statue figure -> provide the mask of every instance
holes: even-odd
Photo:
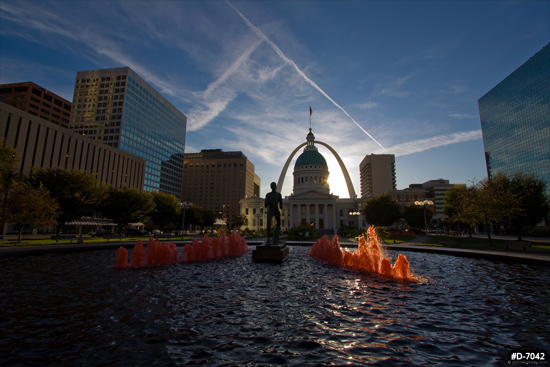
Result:
[[[274,216],[276,221],[276,225],[275,230],[273,237],[273,244],[277,245],[279,241],[280,228],[281,222],[281,214],[279,208],[279,206],[281,210],[283,209],[282,196],[280,193],[276,192],[276,183],[272,181],[271,186],[272,192],[267,194],[265,200],[265,206],[267,210],[267,238],[266,245],[271,245],[271,223]]]

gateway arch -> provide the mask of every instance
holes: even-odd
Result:
[[[347,169],[344,164],[337,152],[329,145],[323,142],[319,141],[315,141],[315,144],[319,144],[327,148],[331,152],[338,162],[344,176],[347,186],[350,198],[356,198],[355,191]],[[300,148],[304,147],[308,143],[306,142],[301,144],[291,153],[286,162],[283,168],[278,181],[277,186],[278,191],[281,192],[285,177],[289,166],[293,158]]]

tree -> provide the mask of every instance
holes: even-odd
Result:
[[[8,222],[15,225],[18,229],[18,242],[21,242],[22,229],[24,225],[29,225],[34,228],[35,226],[50,225],[57,224],[56,218],[60,215],[60,207],[56,200],[50,196],[49,192],[45,187],[34,188],[25,183],[18,182],[12,185],[6,207]]]
[[[54,169],[52,168],[41,169],[33,173],[29,178],[31,185],[36,188],[42,186],[49,190],[51,196],[57,200],[61,207],[62,212],[59,218],[60,225],[57,229],[58,235],[64,223],[79,219],[84,216],[94,216],[98,211],[99,203],[101,199],[101,189],[96,186],[96,177],[83,171],[77,170],[66,170],[58,167]]]
[[[201,229],[211,226],[216,222],[217,216],[215,212],[211,210],[201,208],[200,212],[199,223]]]
[[[367,201],[363,209],[363,213],[368,223],[374,224],[376,226],[390,226],[401,218],[401,214],[400,207],[396,199],[395,199],[389,194],[383,194]]]
[[[128,187],[116,188],[111,187],[107,190],[105,200],[101,206],[101,212],[104,217],[111,219],[118,225],[120,235],[124,227],[133,222],[145,222],[150,218],[151,214],[155,207],[154,199],[152,193],[140,193],[137,189]]]
[[[0,192],[1,210],[2,210],[0,218],[0,235],[3,235],[4,225],[6,222],[8,195],[13,184],[20,178],[20,174],[15,169],[18,159],[15,148],[6,144],[6,140],[2,138],[2,143],[0,146]]]
[[[185,223],[186,227],[191,224],[193,225],[200,226],[202,230],[206,227],[212,226],[216,221],[218,217],[214,211],[197,206],[194,205],[187,209],[186,210],[186,218]]]
[[[178,201],[175,195],[161,192],[156,192],[152,194],[155,205],[155,209],[151,212],[151,219],[155,225],[157,225],[163,228],[167,226],[172,225],[172,227],[177,227],[176,224],[181,222],[180,216],[180,211],[178,208]]]
[[[546,183],[542,180],[535,178],[534,175],[524,175],[521,173],[515,173],[510,180],[511,190],[513,194],[517,199],[519,206],[519,210],[511,219],[511,224],[514,228],[519,241],[525,228],[525,227],[538,225],[550,212],[550,199],[546,190]]]
[[[469,237],[471,237],[472,233],[471,229],[480,221],[479,216],[475,209],[475,197],[477,188],[474,186],[469,187],[463,186],[456,186],[446,191],[444,201],[443,210],[446,215],[454,222],[465,225],[469,231]]]
[[[233,223],[236,228],[240,230],[240,227],[245,226],[243,225],[248,225],[248,219],[245,215],[241,214],[240,215],[236,215],[233,219]]]
[[[512,186],[508,177],[499,171],[495,176],[487,178],[479,182],[476,189],[472,190],[473,204],[475,206],[469,208],[472,218],[477,218],[479,222],[485,223],[486,229],[491,247],[493,245],[491,235],[491,225],[503,223],[510,223],[511,219],[518,215],[521,211],[519,200],[512,190]]]
[[[415,203],[411,203],[405,207],[403,213],[403,217],[409,226],[415,228],[425,228],[425,223],[431,223],[433,217],[433,213],[431,208],[426,208],[413,204]],[[426,222],[424,216],[424,210],[426,210]]]

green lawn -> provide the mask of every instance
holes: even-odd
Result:
[[[469,249],[496,251],[517,251],[531,253],[538,253],[550,255],[550,240],[546,241],[539,240],[535,241],[528,241],[532,244],[530,248],[526,248],[525,251],[521,248],[512,248],[506,249],[505,244],[508,240],[492,239],[493,245],[491,246],[488,238],[466,237],[433,236],[428,236],[428,243],[418,243],[417,245],[443,246],[439,242],[451,239],[461,238],[462,242],[459,246],[455,245],[447,245],[447,247],[455,247]]]
[[[49,239],[24,239],[19,243],[15,240],[8,240],[0,241],[0,247],[34,246],[51,245],[55,245],[57,241]],[[83,237],[84,243],[110,243],[119,242],[119,239],[112,239],[108,240],[101,237]],[[120,241],[129,242],[136,242],[140,239],[144,242],[148,241],[149,237],[127,236],[129,237],[125,237]],[[71,244],[70,240],[60,240],[57,244],[61,245],[66,244]],[[189,241],[192,239],[188,236],[184,236],[184,241]],[[179,236],[172,239],[181,241],[181,237]],[[78,236],[71,242],[75,245],[78,237]],[[161,238],[161,241],[166,241],[166,240]]]

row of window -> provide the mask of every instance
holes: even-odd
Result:
[[[214,168],[225,168],[236,167],[241,166],[239,167],[244,167],[244,163],[240,163],[235,162],[231,163],[223,163],[223,165],[220,163],[217,164],[213,163],[197,163],[193,164],[193,163],[189,164],[185,164],[184,168],[207,168],[205,169]]]
[[[86,84],[95,83],[99,81],[103,82],[107,81],[112,81],[116,80],[118,81],[122,80],[126,80],[126,75],[119,75],[115,76],[107,76],[99,78],[80,78],[82,79],[76,81],[76,84]]]
[[[304,177],[296,177],[295,180],[295,184],[319,183],[323,184],[327,182],[328,182],[326,178],[321,176],[308,176]]]

